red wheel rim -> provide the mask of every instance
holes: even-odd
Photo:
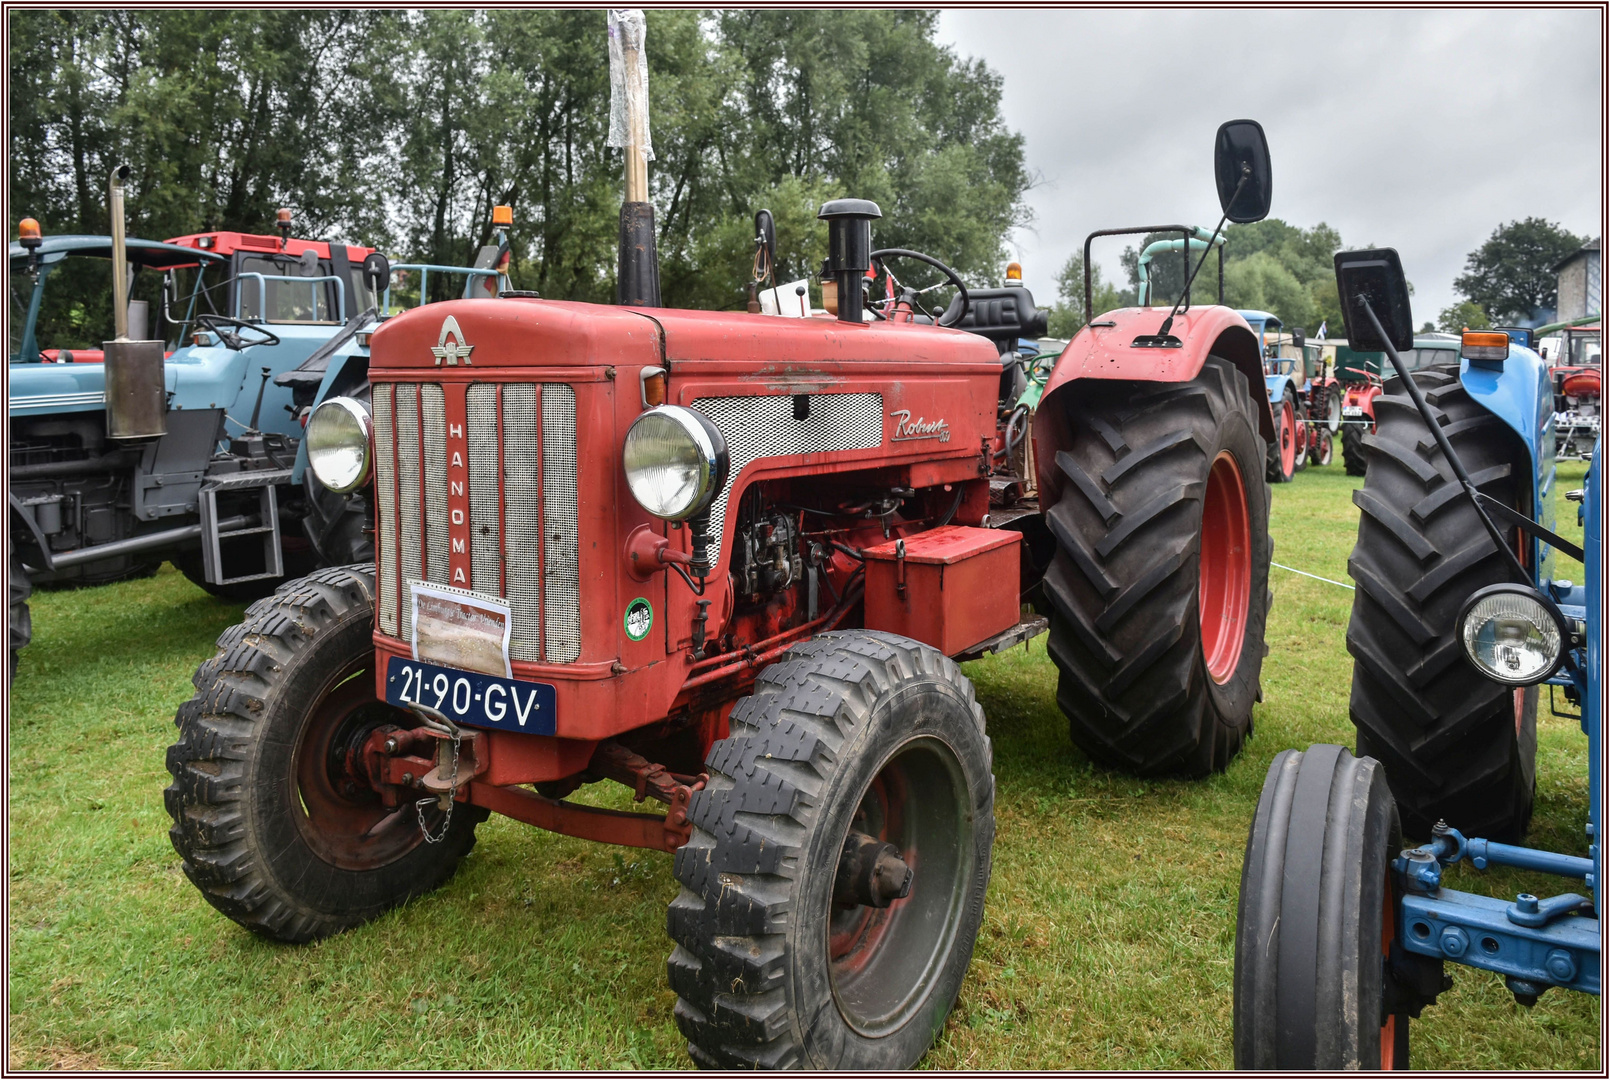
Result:
[[[344,870],[364,871],[386,865],[415,849],[423,840],[411,800],[395,808],[386,807],[356,764],[357,751],[369,733],[382,724],[408,724],[404,714],[375,698],[372,653],[368,653],[333,676],[321,689],[305,717],[291,761],[290,790],[293,801],[292,814],[301,837],[322,861]],[[440,821],[434,806],[427,815],[427,821]]]
[[[1211,467],[1204,496],[1199,565],[1200,574],[1198,602],[1203,656],[1210,677],[1219,684],[1227,682],[1238,666],[1247,627],[1251,584],[1250,528],[1245,483],[1233,455],[1225,450],[1216,457]]]
[[[862,797],[849,828],[894,845],[912,871],[910,894],[883,907],[829,905],[825,944],[829,983],[841,1017],[856,1031],[871,1038],[898,1029],[924,1004],[928,990],[940,974],[962,922],[973,871],[974,824],[965,777],[954,750],[939,739],[922,735],[902,745],[881,766]]]
[[[1289,397],[1283,402],[1281,432],[1281,456],[1282,474],[1287,476],[1291,475],[1295,467],[1296,441],[1296,419],[1295,408]]]

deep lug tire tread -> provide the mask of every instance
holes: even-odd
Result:
[[[295,738],[295,718],[287,715],[285,696],[300,682],[322,682],[320,649],[341,633],[362,643],[336,643],[343,648],[369,648],[375,576],[370,566],[328,568],[282,584],[277,592],[248,606],[243,622],[225,630],[217,640],[217,651],[192,677],[197,693],[177,710],[178,741],[166,752],[172,781],[163,794],[173,824],[168,833],[188,878],[214,907],[247,929],[276,940],[301,944],[363,923],[411,897],[428,892],[446,881],[475,843],[475,826],[487,812],[464,803],[456,806],[447,835],[440,844],[419,846],[395,864],[361,873],[330,870],[299,842],[279,848],[265,839],[272,811],[267,793],[278,778],[255,775],[259,759],[269,742]],[[321,889],[305,880],[321,869],[334,887]]]
[[[1268,488],[1263,479],[1264,443],[1258,434],[1255,401],[1246,380],[1230,362],[1211,356],[1196,380],[1183,384],[1093,384],[1066,405],[1064,446],[1055,461],[1066,483],[1045,516],[1059,549],[1042,585],[1052,610],[1048,651],[1059,672],[1057,698],[1075,744],[1101,764],[1143,775],[1205,775],[1225,767],[1251,732],[1253,705],[1258,695],[1269,594]],[[1213,461],[1222,447],[1235,453],[1247,493],[1252,550],[1247,637],[1237,669],[1223,686],[1211,682],[1203,660],[1197,602],[1203,491]]]
[[[1478,588],[1509,579],[1504,563],[1408,396],[1394,379],[1377,402],[1378,431],[1363,440],[1370,459],[1365,485],[1353,495],[1361,514],[1357,541],[1348,565],[1357,587],[1346,641],[1355,662],[1349,711],[1358,733],[1357,749],[1382,761],[1408,836],[1429,840],[1432,825],[1441,817],[1468,835],[1519,843],[1530,819],[1535,777],[1537,691],[1525,692],[1518,734],[1513,691],[1481,677],[1466,661],[1456,639],[1456,614]],[[1483,493],[1513,507],[1525,502],[1528,469],[1524,450],[1497,418],[1472,399],[1459,383],[1457,367],[1447,365],[1413,373],[1444,432]]]
[[[714,744],[706,759],[710,781],[689,803],[692,837],[675,855],[674,874],[683,887],[668,911],[667,926],[675,947],[668,961],[669,983],[678,996],[674,1014],[695,1064],[707,1068],[910,1068],[938,1034],[966,970],[981,917],[994,829],[994,785],[989,742],[971,684],[952,660],[909,639],[873,631],[828,632],[795,647],[761,673],[750,696],[740,700],[730,716],[730,736]],[[916,1017],[873,1048],[838,1022],[830,990],[810,1001],[793,1000],[794,933],[804,935],[800,896],[809,840],[829,811],[820,804],[838,775],[849,769],[857,736],[867,731],[879,703],[904,686],[924,680],[950,687],[970,715],[981,774],[974,804],[976,846],[983,852],[956,945],[932,993],[947,995],[925,1012],[939,1019],[931,1031]]]
[[[1340,440],[1345,474],[1349,476],[1365,476],[1367,472],[1367,461],[1363,444],[1367,433],[1365,425],[1354,422],[1343,422]]]

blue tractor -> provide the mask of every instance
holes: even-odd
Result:
[[[1266,391],[1276,420],[1277,439],[1269,445],[1265,477],[1272,483],[1288,482],[1309,463],[1330,464],[1334,436],[1341,428],[1341,392],[1333,370],[1328,369],[1320,346],[1307,343],[1301,329],[1294,330],[1288,338],[1281,335],[1282,321],[1273,313],[1257,310],[1238,310],[1256,334],[1263,349]],[[1274,341],[1269,341],[1269,332],[1274,331]]]
[[[1548,509],[1554,471],[1551,389],[1543,360],[1502,332],[1464,333],[1458,362],[1413,369],[1402,354],[1415,345],[1407,285],[1395,250],[1339,252],[1335,268],[1350,344],[1385,352],[1397,374],[1378,397],[1365,484],[1354,496],[1362,517],[1349,571],[1357,585],[1347,644],[1355,662],[1350,711],[1358,732],[1356,754],[1336,745],[1284,751],[1272,763],[1248,837],[1239,905],[1235,965],[1235,1060],[1241,1069],[1407,1068],[1410,1020],[1452,983],[1444,964],[1462,964],[1499,973],[1520,1003],[1530,1005],[1549,987],[1599,993],[1601,886],[1600,873],[1600,452],[1596,448],[1584,491],[1585,551],[1555,533]],[[1538,694],[1545,685],[1578,706],[1589,747],[1589,803],[1585,855],[1521,847],[1534,799]],[[1584,890],[1503,900],[1444,888],[1442,871],[1463,859],[1475,868],[1518,867],[1580,881]],[[1550,578],[1547,568],[1551,548],[1585,561],[1587,586]]]
[[[243,599],[267,593],[278,583],[331,560],[312,539],[352,516],[335,500],[309,498],[296,476],[305,410],[279,376],[336,353],[376,317],[391,278],[385,258],[369,248],[292,238],[290,211],[279,213],[279,236],[210,231],[160,242],[124,237],[122,200],[125,169],[111,182],[112,236],[43,236],[35,221],[25,218],[9,251],[12,308],[9,359],[9,640],[11,668],[32,636],[28,599],[35,583],[92,584],[150,573],[165,559],[214,595]],[[160,316],[161,336],[152,333],[153,314]],[[337,561],[355,561],[349,549]]]

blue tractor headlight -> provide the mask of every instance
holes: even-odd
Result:
[[[1465,653],[1473,665],[1491,680],[1510,686],[1528,686],[1543,682],[1560,666],[1571,635],[1557,606],[1533,589],[1513,584],[1497,584],[1478,591],[1468,599],[1456,624]]]

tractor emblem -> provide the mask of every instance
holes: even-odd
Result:
[[[435,356],[437,365],[457,366],[462,360],[462,364],[469,365],[474,346],[466,343],[462,332],[454,317],[450,315],[444,319],[437,346],[431,347],[431,351]],[[453,344],[447,344],[450,336]]]
[[[908,441],[928,439],[936,439],[941,442],[949,442],[951,433],[947,420],[941,419],[930,421],[920,416],[913,421],[910,410],[891,410],[890,415],[895,422],[895,429],[890,441]]]

